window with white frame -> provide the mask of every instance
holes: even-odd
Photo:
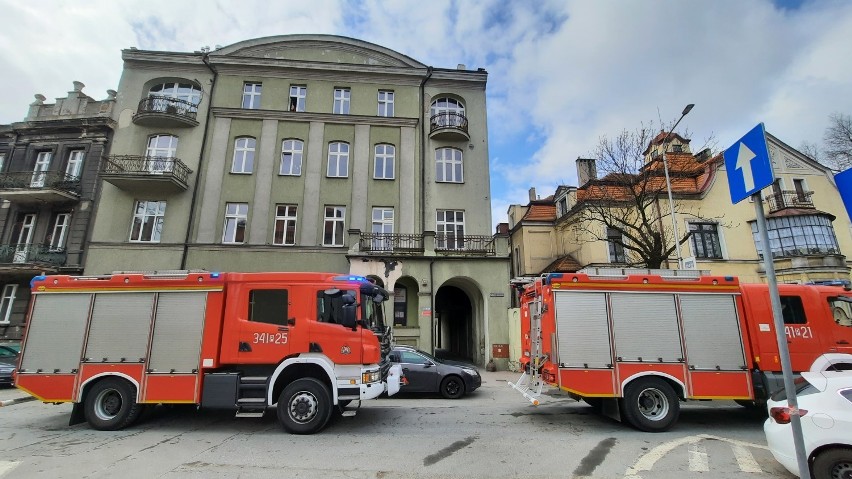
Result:
[[[223,238],[222,242],[225,244],[243,244],[245,241],[245,235],[247,223],[248,203],[226,203],[224,227],[223,228]]]
[[[178,145],[178,137],[170,135],[161,134],[149,137],[148,144],[146,150],[146,168],[150,173],[159,174],[172,171],[176,154],[176,149]]]
[[[394,212],[393,208],[381,207],[374,207],[372,210],[372,233],[375,233],[372,243],[372,250],[377,251],[386,250],[388,251],[393,249],[393,242],[390,236],[394,230]]]
[[[196,86],[190,83],[167,82],[150,87],[149,96],[156,97],[181,100],[190,103],[194,106],[199,104],[201,97],[201,90]],[[163,104],[168,106],[168,103]],[[155,105],[158,107],[161,105]]]
[[[395,179],[395,148],[393,145],[385,144],[378,144],[375,146],[374,167],[374,179]]]
[[[350,111],[350,103],[351,93],[350,89],[346,88],[334,88],[334,93],[333,114],[343,114],[348,115]]]
[[[304,112],[306,104],[306,96],[307,88],[304,86],[290,86],[289,108],[290,112]]]
[[[613,228],[607,228],[607,238],[609,259],[610,263],[618,263],[622,264],[627,263],[624,246],[624,239],[622,233]]]
[[[436,158],[436,181],[440,182],[463,183],[463,168],[462,151],[454,148],[440,148],[436,150],[435,160]]]
[[[273,243],[275,245],[295,245],[295,236],[297,220],[297,205],[286,205],[278,204],[276,208]]]
[[[300,176],[302,165],[304,144],[301,140],[293,139],[288,139],[282,141],[282,154],[279,175],[294,176]]]
[[[242,137],[235,140],[231,173],[244,174],[252,174],[256,143],[255,138],[249,137]]]
[[[443,249],[464,249],[464,210],[437,210],[436,233],[436,247]]]
[[[7,284],[3,287],[2,294],[2,298],[0,298],[0,324],[9,324],[12,310],[18,286],[17,284]]]
[[[378,116],[385,117],[394,117],[394,91],[380,90],[378,92]]]
[[[345,216],[346,208],[343,206],[325,206],[324,223],[323,246],[344,246],[345,220]]]
[[[46,240],[47,245],[51,251],[56,251],[64,248],[70,224],[71,217],[71,213],[56,213],[52,221],[50,233]]]
[[[262,89],[262,83],[244,83],[242,102],[242,108],[247,109],[259,109],[260,105]]]
[[[147,242],[156,243],[160,242],[166,208],[166,201],[135,201],[134,212],[129,242]]]
[[[31,187],[35,187],[39,188],[44,186],[48,169],[50,165],[52,157],[52,152],[48,151],[43,151],[38,153],[31,179]]]
[[[349,144],[341,142],[330,142],[328,149],[328,158],[327,177],[338,177],[343,178],[348,177],[349,151]]]
[[[430,112],[432,117],[431,122],[435,125],[441,127],[460,127],[466,124],[464,104],[459,100],[452,98],[443,97],[434,100],[431,104]]]
[[[65,172],[68,179],[75,180],[79,179],[81,175],[84,156],[84,150],[80,149],[70,150]]]
[[[712,258],[719,259],[723,257],[720,239],[717,224],[709,222],[690,222],[689,226],[693,255],[697,258]]]

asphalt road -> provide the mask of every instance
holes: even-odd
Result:
[[[608,478],[629,479],[702,477],[746,479],[792,478],[769,454],[762,430],[763,418],[729,402],[691,402],[684,405],[679,423],[668,433],[646,434],[592,412],[590,408],[554,390],[543,398],[540,407],[532,406],[506,384],[519,376],[509,372],[484,373],[483,388],[456,402],[435,397],[403,396],[365,402],[354,417],[337,417],[324,432],[309,437],[284,434],[271,409],[264,418],[234,418],[231,413],[197,411],[189,407],[156,407],[131,429],[115,432],[92,431],[84,424],[67,427],[71,405],[50,405],[34,401],[15,403],[0,407],[0,478],[36,477],[65,478],[322,478],[326,479],[467,478]],[[17,390],[0,389],[0,403],[23,395]]]

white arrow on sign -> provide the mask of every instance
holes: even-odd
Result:
[[[745,187],[745,191],[750,191],[754,189],[754,180],[751,165],[751,160],[756,157],[755,153],[750,150],[743,142],[740,142],[740,146],[738,152],[735,169],[742,169]]]

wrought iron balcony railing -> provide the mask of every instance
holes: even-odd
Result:
[[[410,234],[376,233],[361,233],[359,240],[359,250],[363,252],[377,252],[403,254],[422,254],[424,250],[423,243],[423,239],[422,235]]]
[[[106,160],[102,169],[102,174],[111,175],[150,176],[161,176],[170,175],[186,185],[188,177],[191,170],[177,158],[171,157],[132,155],[110,155]]]
[[[769,211],[772,212],[778,211],[787,208],[814,208],[814,206],[811,198],[814,192],[810,191],[805,192],[791,191],[779,191],[781,192],[771,194],[768,198],[769,207]]]
[[[0,244],[0,264],[26,265],[29,264],[61,266],[65,265],[67,258],[67,251],[63,248],[58,248],[45,244]]]
[[[22,172],[11,172],[0,174],[0,190],[5,189],[28,189],[32,190],[51,189],[56,189],[79,195],[81,186],[79,177],[68,175],[63,172],[47,171],[24,171]]]
[[[430,133],[443,129],[451,129],[463,131],[466,136],[468,132],[468,121],[464,114],[459,112],[440,112],[430,117]]]
[[[161,113],[179,116],[195,120],[197,115],[197,105],[188,101],[174,98],[153,95],[142,99],[139,103],[136,115],[147,113]]]
[[[494,238],[490,236],[468,235],[442,234],[436,234],[435,239],[435,251],[446,254],[468,254],[485,255],[490,256],[495,255],[495,249]]]

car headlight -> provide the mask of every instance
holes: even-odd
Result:
[[[366,384],[371,383],[379,382],[381,379],[381,373],[380,369],[375,371],[368,371],[362,373],[362,383]]]
[[[462,371],[472,376],[479,376],[478,371],[474,370],[476,369],[466,368],[462,368]]]

